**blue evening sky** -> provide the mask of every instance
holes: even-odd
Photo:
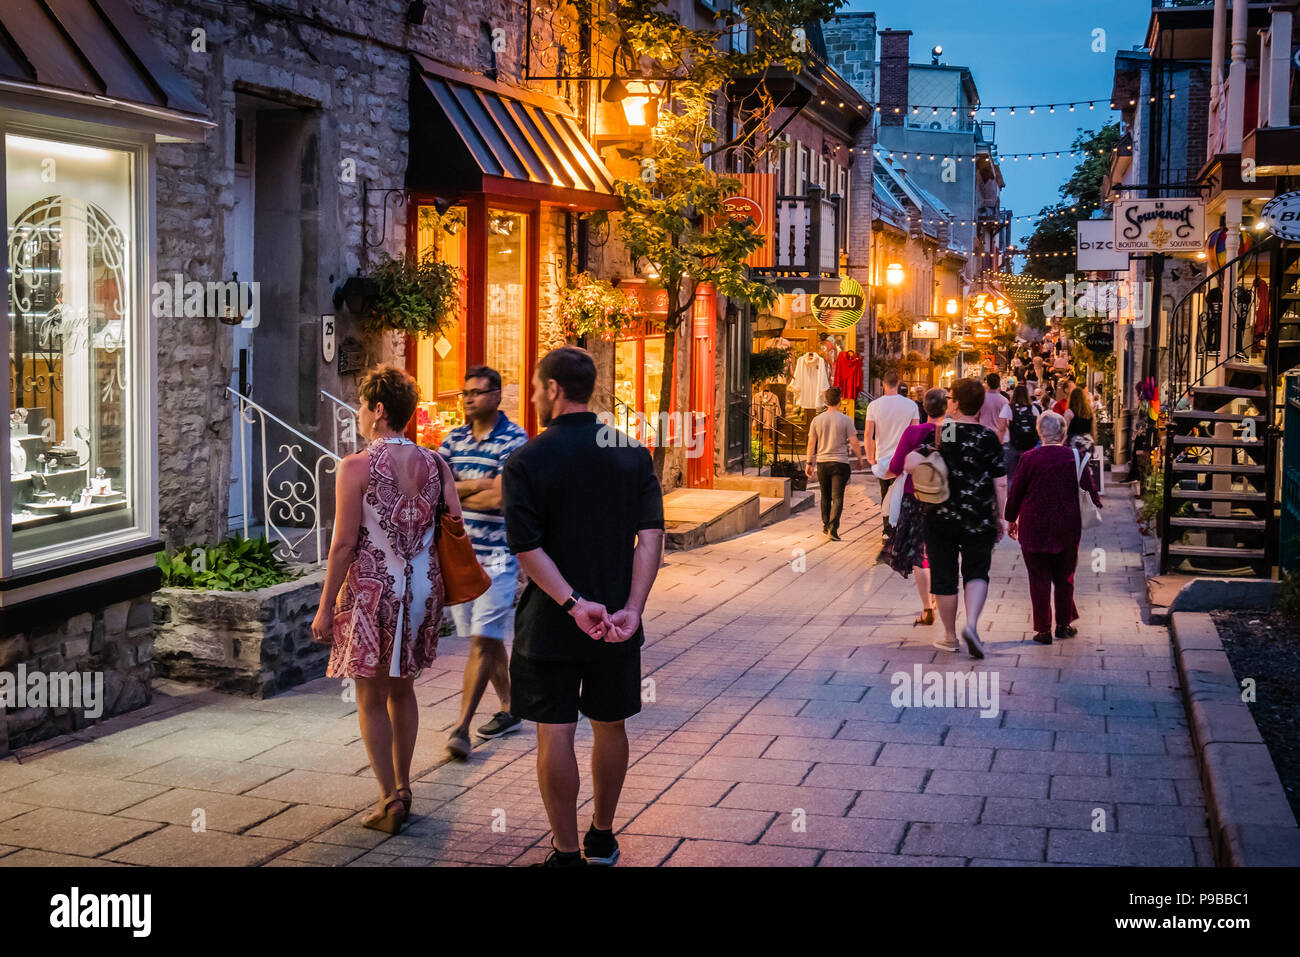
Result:
[[[1034,104],[1095,98],[1104,99],[1091,114],[1084,106],[1073,113],[1058,108],[1055,116],[1040,108],[1033,117],[1018,107],[1015,118],[998,109],[996,139],[1000,152],[1051,151],[1070,145],[1078,128],[1095,129],[1119,115],[1108,111],[1115,51],[1141,46],[1151,9],[1148,0],[1090,0],[1086,3],[1057,0],[850,0],[844,11],[876,13],[877,29],[911,30],[911,62],[929,62],[932,47],[943,46],[943,63],[970,67],[983,104],[992,106]],[[1006,183],[1001,202],[1017,216],[1032,214],[1059,198],[1058,190],[1074,165],[1064,154],[1061,159],[1004,161],[1002,167]],[[1094,29],[1105,29],[1106,53],[1092,53]],[[1013,223],[1012,238],[1017,243],[1032,231],[1032,223]]]

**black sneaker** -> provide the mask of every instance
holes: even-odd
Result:
[[[601,831],[595,828],[593,823],[584,837],[583,845],[585,857],[588,864],[604,866],[613,866],[617,861],[620,855],[619,847],[612,830]]]
[[[493,715],[491,719],[477,729],[477,734],[484,738],[493,738],[520,730],[522,726],[522,719],[503,710]]]
[[[1034,634],[1033,641],[1041,644],[1052,645],[1052,636],[1050,632],[1042,632]]]
[[[837,531],[833,530],[829,532],[829,537],[831,541],[835,541],[837,542],[842,540]]]
[[[543,861],[535,862],[531,867],[563,867],[586,866],[588,862],[584,858],[581,852],[577,851],[568,853],[562,853],[552,847],[552,851]]]
[[[1055,637],[1058,639],[1066,639],[1075,637],[1077,634],[1077,629],[1071,626],[1058,626],[1055,631]]]

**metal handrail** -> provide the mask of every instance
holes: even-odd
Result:
[[[336,455],[341,447],[343,440],[350,438],[353,447],[352,452],[357,451],[359,409],[353,407],[348,403],[327,391],[322,389],[320,395],[331,400],[335,405],[333,419],[334,426],[333,433]],[[340,437],[340,430],[344,433]]]
[[[323,506],[324,474],[336,472],[341,457],[302,433],[268,410],[231,387],[225,389],[236,399],[240,422],[260,426],[260,455],[262,500],[262,516],[268,539],[283,544],[291,560],[301,560],[303,543],[314,536],[317,562],[324,554],[325,529]],[[239,428],[239,444],[241,457],[243,529],[245,538],[249,536],[250,496],[249,488],[253,453],[245,429]],[[279,445],[280,460],[268,463],[267,421],[282,427],[293,438]],[[310,467],[300,457],[306,445],[321,453]],[[288,527],[300,529],[308,522],[305,532],[295,537],[286,532]]]

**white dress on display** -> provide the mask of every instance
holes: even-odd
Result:
[[[825,361],[820,355],[810,352],[801,357],[795,365],[794,377],[792,385],[798,394],[800,406],[805,409],[819,409],[825,406],[824,392],[829,388],[829,379]]]

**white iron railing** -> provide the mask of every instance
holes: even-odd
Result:
[[[258,429],[259,442],[253,442],[251,430],[241,428],[238,444],[242,477],[243,535],[249,538],[251,513],[250,490],[260,485],[261,503],[260,524],[268,541],[282,543],[286,559],[296,564],[323,561],[328,538],[323,510],[323,478],[336,472],[341,457],[298,431],[266,409],[227,386],[236,404],[240,420]],[[268,437],[268,422],[286,433],[272,454],[273,439]],[[314,540],[315,555],[305,556],[303,547]],[[311,449],[319,453],[310,465],[305,459]],[[260,483],[254,480],[260,470]]]
[[[329,399],[333,402],[332,433],[335,454],[340,458],[360,451],[362,444],[358,426],[358,410],[343,400],[324,390],[320,390],[321,399]]]

